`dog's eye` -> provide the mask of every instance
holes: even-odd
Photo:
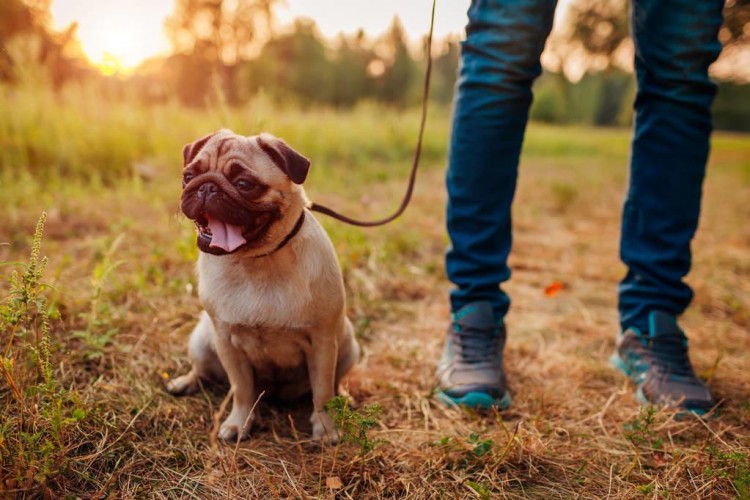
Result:
[[[194,174],[191,172],[184,172],[183,175],[183,186],[187,185],[194,177]]]
[[[240,190],[243,191],[248,191],[254,188],[254,184],[246,179],[240,179],[235,182],[235,186]]]

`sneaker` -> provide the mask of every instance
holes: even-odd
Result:
[[[443,354],[437,368],[438,387],[435,396],[438,401],[448,405],[463,405],[471,408],[486,409],[496,406],[503,410],[510,406],[511,401],[503,368],[502,354],[506,338],[506,331],[502,324],[495,320],[491,305],[487,302],[470,303],[452,315],[452,322],[448,332]]]
[[[610,363],[625,374],[638,385],[637,398],[641,404],[657,404],[685,410],[700,415],[706,414],[717,404],[704,382],[697,377],[688,358],[688,340],[678,325],[674,316],[660,311],[652,311],[649,316],[649,330],[645,333],[635,328],[629,328],[619,337],[615,353],[610,357]]]

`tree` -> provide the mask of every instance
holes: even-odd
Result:
[[[723,25],[719,32],[719,39],[723,45],[723,50],[717,62],[712,68],[712,73],[716,78],[737,83],[750,83],[750,66],[746,63],[750,55],[750,0],[727,0],[723,11],[724,21]]]
[[[368,74],[368,68],[375,56],[371,49],[367,46],[364,31],[360,29],[354,36],[349,37],[341,35],[338,40],[338,47],[333,56],[332,67],[333,71],[332,94],[332,102],[335,106],[344,107],[353,106],[359,100],[373,96],[373,81]]]
[[[19,0],[4,0],[0,5],[0,81],[11,79],[13,74],[13,62],[8,52],[7,47],[8,41],[20,34],[32,32],[35,28],[34,18],[30,9],[24,3]]]
[[[17,77],[18,69],[22,68],[27,72],[37,70],[46,77],[50,79],[53,86],[58,89],[67,79],[87,73],[80,51],[72,56],[68,54],[75,38],[77,26],[73,24],[61,32],[54,32],[51,28],[50,0],[1,0],[0,5],[0,81],[14,81]]]
[[[409,53],[404,29],[398,17],[394,17],[389,29],[379,43],[380,60],[383,64],[382,74],[378,77],[379,85],[379,97],[386,102],[402,107],[408,103],[415,77],[417,73],[414,61]]]
[[[750,0],[727,0],[723,13],[724,17],[724,24],[720,36],[725,45],[746,45],[750,44]]]
[[[600,85],[597,108],[594,117],[594,125],[613,125],[617,123],[630,80],[623,74],[622,69],[630,69],[632,58],[632,43],[630,39],[629,28],[628,0],[577,0],[570,8],[566,29],[566,39],[559,51],[566,51],[565,55],[559,56],[563,63],[572,61],[585,71],[599,72]],[[617,55],[627,54],[627,58],[620,59],[621,70],[614,69],[618,64]]]
[[[318,34],[316,25],[311,20],[299,19],[295,21],[294,31],[273,38],[264,46],[260,55],[251,65],[251,78],[256,87],[263,87],[276,98],[285,99],[292,97],[299,99],[301,104],[318,103],[330,103],[332,99],[332,84],[333,72],[331,63],[326,54],[327,50]]]
[[[273,19],[272,8],[279,0],[177,0],[175,12],[165,24],[175,54],[179,56],[173,64],[177,73],[178,92],[187,103],[200,105],[211,95],[212,81],[216,77],[221,85],[221,89],[231,104],[238,100],[235,76],[239,63],[250,58],[264,36],[270,36]]]
[[[569,50],[582,52],[586,66],[596,69],[608,69],[613,63],[614,54],[629,40],[629,27],[628,4],[627,0],[578,0],[570,7],[569,20]]]
[[[434,57],[430,91],[431,99],[441,103],[450,103],[453,97],[455,84],[457,76],[457,71],[460,55],[460,46],[457,38],[449,38],[444,41],[442,53]]]

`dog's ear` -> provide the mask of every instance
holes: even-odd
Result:
[[[310,166],[310,161],[305,157],[293,149],[282,140],[268,133],[262,133],[257,138],[259,146],[266,152],[282,171],[296,184],[302,184],[305,180],[308,174]]]
[[[214,132],[199,139],[192,143],[188,144],[184,146],[183,151],[184,166],[186,166],[194,160],[197,155],[208,141],[217,133]]]

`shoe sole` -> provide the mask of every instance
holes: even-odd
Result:
[[[463,406],[468,408],[488,410],[494,407],[504,410],[510,407],[512,400],[510,393],[506,391],[502,398],[498,399],[493,397],[486,393],[478,392],[470,392],[460,397],[449,396],[443,392],[438,390],[434,396],[436,400],[448,406]]]
[[[636,392],[636,398],[639,404],[646,406],[655,404],[647,399],[638,380],[639,376],[634,376],[633,372],[629,369],[627,365],[617,353],[614,353],[610,356],[609,361],[610,365],[625,375],[629,379],[638,385]],[[679,419],[682,416],[687,416],[687,413],[691,413],[701,417],[707,414],[709,410],[694,408],[679,408],[686,411],[681,412],[676,415]]]

